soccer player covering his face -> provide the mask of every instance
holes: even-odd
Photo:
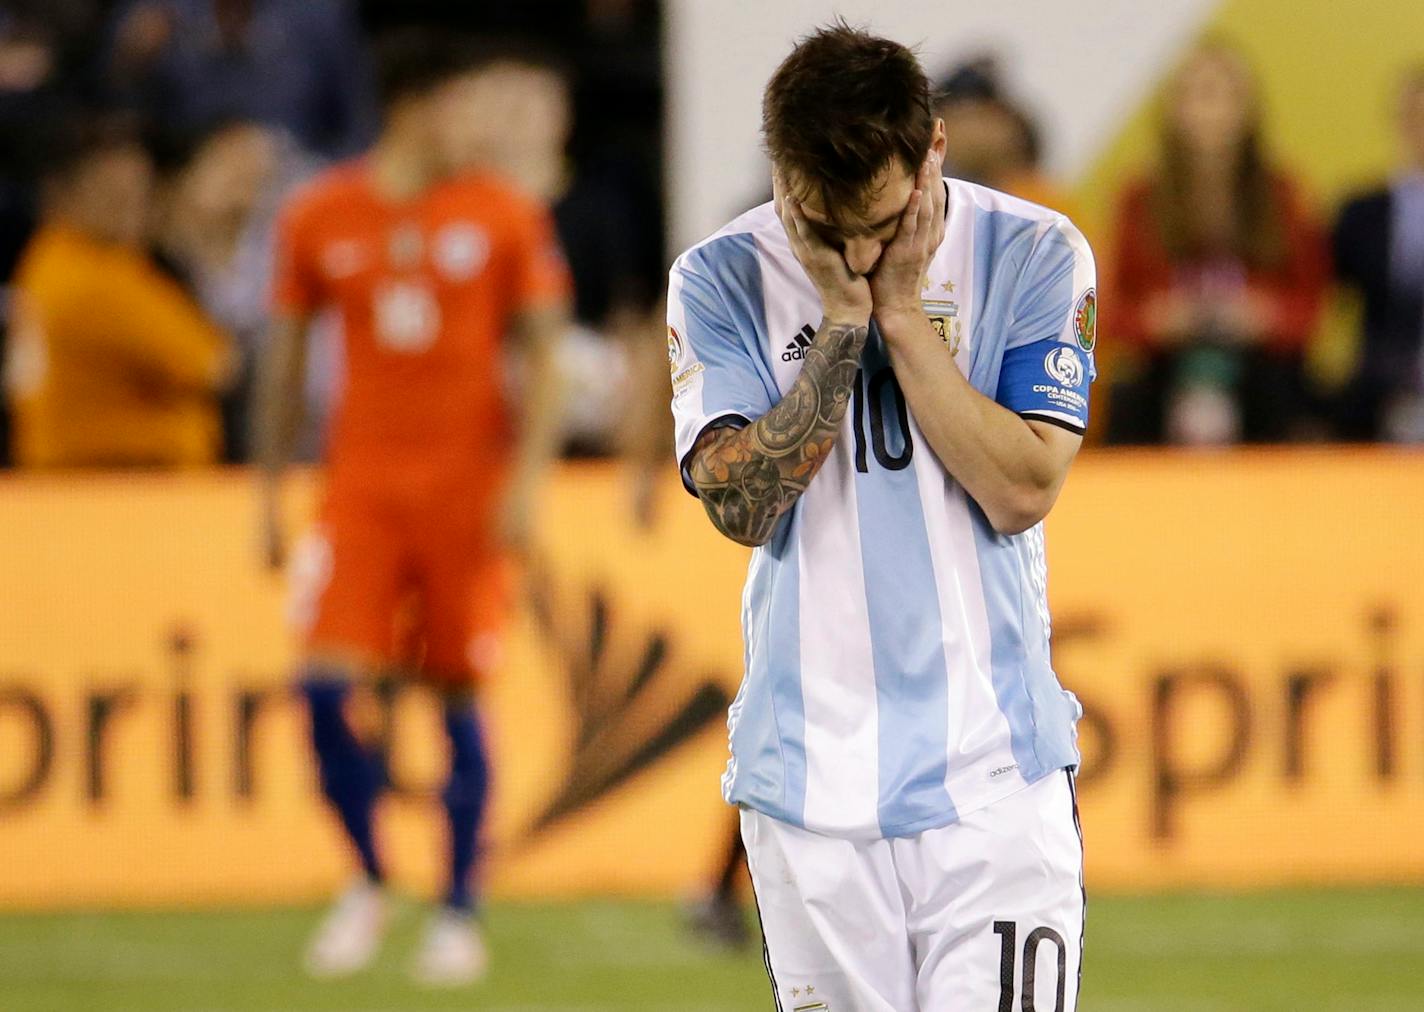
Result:
[[[1082,854],[1073,789],[1078,701],[1060,687],[1050,663],[1043,528],[1086,427],[1096,317],[1093,256],[1078,230],[1058,212],[940,174],[945,134],[932,117],[925,74],[905,47],[839,24],[804,38],[775,73],[764,94],[764,135],[774,170],[774,198],[682,254],[671,269],[668,335],[677,441],[684,480],[722,534],[754,548],[743,602],[746,674],[729,717],[731,756],[722,789],[740,814],[778,1009],[971,1012],[1000,1009],[1070,1012],[1076,1005],[1083,929]]]
[[[546,209],[495,177],[465,168],[483,144],[482,54],[450,34],[411,29],[386,39],[379,48],[386,123],[369,156],[330,170],[288,204],[279,229],[274,322],[262,376],[257,447],[264,469],[265,527],[274,563],[281,554],[278,482],[297,428],[308,322],[325,309],[340,314],[346,362],[342,400],[330,427],[319,533],[294,560],[294,582],[308,583],[306,643],[301,680],[322,787],[363,869],[323,924],[306,955],[312,974],[333,977],[358,971],[372,960],[385,929],[384,868],[373,821],[384,778],[381,756],[351,704],[377,673],[410,670],[439,691],[450,758],[449,778],[441,795],[449,827],[447,892],[416,959],[416,974],[431,984],[462,984],[480,977],[487,961],[475,913],[473,876],[489,766],[473,697],[499,631],[504,564],[526,542],[538,480],[552,454],[558,421],[553,350],[565,320],[570,282]],[[504,395],[506,368],[514,354],[523,358],[521,410],[513,412]]]

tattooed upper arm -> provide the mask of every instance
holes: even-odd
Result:
[[[721,428],[704,433],[695,445],[688,472],[714,525],[730,539],[749,546],[764,545],[771,537],[780,518],[800,497],[831,451],[847,405],[868,326],[823,323],[805,357],[801,373],[787,394],[761,418],[741,429]]]

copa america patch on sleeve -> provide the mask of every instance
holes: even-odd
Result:
[[[669,364],[672,376],[672,385],[675,399],[680,397],[698,374],[704,371],[703,363],[695,361],[683,368],[683,362],[687,355],[687,347],[685,341],[676,329],[669,325],[667,329],[667,343]]]
[[[1078,345],[1084,352],[1091,352],[1095,346],[1096,336],[1096,295],[1094,287],[1089,287],[1080,296],[1075,306],[1073,318],[1074,333]]]
[[[1033,393],[1042,395],[1050,405],[1076,418],[1083,417],[1086,421],[1087,401],[1085,394],[1080,392],[1084,385],[1086,371],[1079,353],[1071,346],[1064,344],[1051,350],[1044,356],[1043,367],[1046,376],[1054,382],[1034,384]]]
[[[1064,345],[1049,351],[1044,360],[1044,369],[1048,376],[1052,378],[1062,387],[1075,388],[1082,384],[1084,370],[1080,358],[1071,347]]]
[[[1056,341],[1036,342],[1006,351],[1001,369],[997,401],[1021,416],[1050,422],[1080,433],[1086,429],[1088,418],[1090,367],[1086,355],[1073,344]]]

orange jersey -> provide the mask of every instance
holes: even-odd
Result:
[[[27,467],[188,466],[212,464],[218,459],[221,437],[217,392],[228,358],[228,340],[181,287],[157,269],[140,250],[101,242],[62,225],[48,225],[34,233],[15,274],[7,382],[15,417],[14,458]]]
[[[399,474],[487,476],[499,471],[508,452],[509,430],[505,400],[504,338],[516,313],[566,299],[571,285],[547,209],[492,176],[472,173],[441,182],[409,201],[393,201],[378,193],[363,161],[331,169],[291,201],[280,222],[274,300],[278,311],[304,317],[329,307],[340,312],[345,340],[345,383],[327,439],[332,483],[353,477],[381,481]]]

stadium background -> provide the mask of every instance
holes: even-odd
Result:
[[[1058,668],[1085,703],[1083,799],[1092,912],[1084,1009],[1412,1009],[1424,1006],[1424,621],[1421,459],[1406,448],[1294,448],[1213,452],[1089,450],[1079,462],[1048,528]],[[0,949],[0,1008],[423,1008],[460,1004],[406,990],[394,963],[363,981],[323,989],[298,978],[294,955],[315,908],[347,874],[336,833],[318,807],[294,704],[283,690],[292,655],[282,582],[255,564],[250,482],[240,472],[203,475],[4,476],[0,489]],[[717,538],[668,473],[651,530],[631,523],[625,470],[609,462],[565,464],[553,484],[509,655],[488,696],[498,769],[489,872],[496,974],[470,1006],[508,1008],[751,1008],[765,1005],[756,957],[705,955],[679,936],[674,903],[698,890],[716,861],[725,818],[714,789],[724,754],[723,709],[738,679],[737,598],[745,555]],[[1420,56],[1424,14],[1415,4],[1176,0],[1150,6],[1105,0],[1085,5],[837,4],[836,10],[922,48],[931,68],[992,47],[1045,125],[1054,170],[1067,181],[1089,236],[1103,231],[1115,183],[1147,155],[1155,85],[1201,31],[1225,32],[1248,52],[1264,82],[1273,141],[1325,206],[1387,170],[1393,155],[1387,99],[1399,68]],[[755,129],[756,92],[792,37],[830,13],[825,4],[669,1],[664,8],[668,247],[695,239],[763,189]],[[420,698],[398,708],[402,759],[387,832],[397,879],[418,896],[434,888],[429,806],[440,757]],[[1339,304],[1313,347],[1317,371],[1343,370],[1351,355],[1352,307]],[[308,481],[291,490],[299,507],[312,500]],[[1111,349],[1111,301],[1101,331]]]

